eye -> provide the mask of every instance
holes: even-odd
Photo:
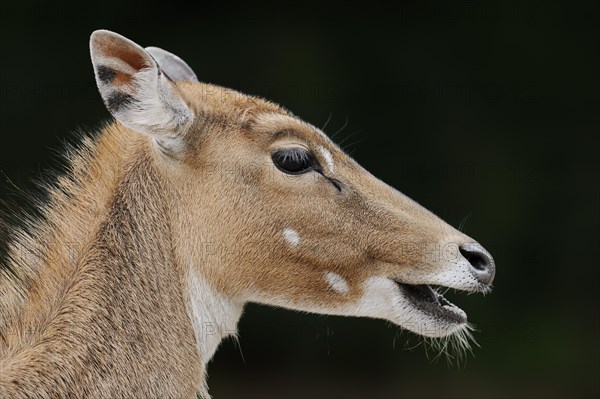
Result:
[[[272,155],[272,159],[277,168],[283,172],[289,174],[296,175],[305,173],[313,169],[315,162],[314,158],[310,152],[303,148],[288,148],[275,151]]]

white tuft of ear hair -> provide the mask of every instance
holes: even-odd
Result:
[[[176,55],[158,47],[145,47],[146,51],[148,51],[158,64],[160,68],[168,77],[174,81],[185,81],[198,82],[198,78],[190,66],[186,62]]]
[[[174,154],[183,148],[185,134],[193,122],[194,116],[178,89],[165,75],[149,52],[127,38],[110,31],[97,30],[90,37],[90,51],[97,84],[102,98],[109,111],[119,122],[127,127],[153,137],[163,150]]]

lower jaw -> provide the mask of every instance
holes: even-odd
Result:
[[[401,283],[396,281],[405,298],[409,301],[414,308],[425,315],[430,319],[436,320],[450,327],[450,330],[459,328],[467,323],[467,317],[464,311],[445,299],[442,295],[438,293],[430,287],[425,285],[412,285]]]

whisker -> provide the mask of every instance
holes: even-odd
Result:
[[[344,123],[343,126],[330,137],[332,141],[341,131],[342,131],[348,126],[349,120],[348,116],[347,115]]]
[[[365,137],[363,137],[350,143],[344,146],[343,150],[345,151],[349,148],[363,142],[368,138]]]
[[[458,230],[462,232],[463,230],[464,225],[467,220],[472,214],[472,212],[468,214],[461,220],[461,221],[459,225]]]
[[[326,128],[332,117],[333,112],[330,112],[328,117],[324,124],[320,129],[321,131],[325,131]]]
[[[344,143],[351,138],[355,136],[363,131],[363,129],[359,129],[350,133],[346,136],[338,143],[337,143],[340,148],[347,147],[347,144],[345,147]],[[364,138],[363,139],[364,141]]]
[[[471,324],[467,323],[465,326],[452,334],[444,337],[435,338],[427,337],[422,337],[422,341],[427,359],[433,362],[437,362],[440,358],[444,357],[448,365],[452,367],[455,363],[458,367],[466,363],[468,353],[473,354],[472,349],[472,345],[480,347],[473,336],[473,332],[478,330]],[[430,351],[436,352],[435,356],[430,357]]]

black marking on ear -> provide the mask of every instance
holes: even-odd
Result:
[[[111,111],[116,112],[122,108],[127,106],[136,101],[134,97],[128,94],[116,91],[107,97],[106,101],[106,105]]]
[[[101,65],[97,67],[97,71],[98,77],[102,83],[108,84],[112,82],[116,75],[116,71],[115,70],[111,68],[106,66]]]

